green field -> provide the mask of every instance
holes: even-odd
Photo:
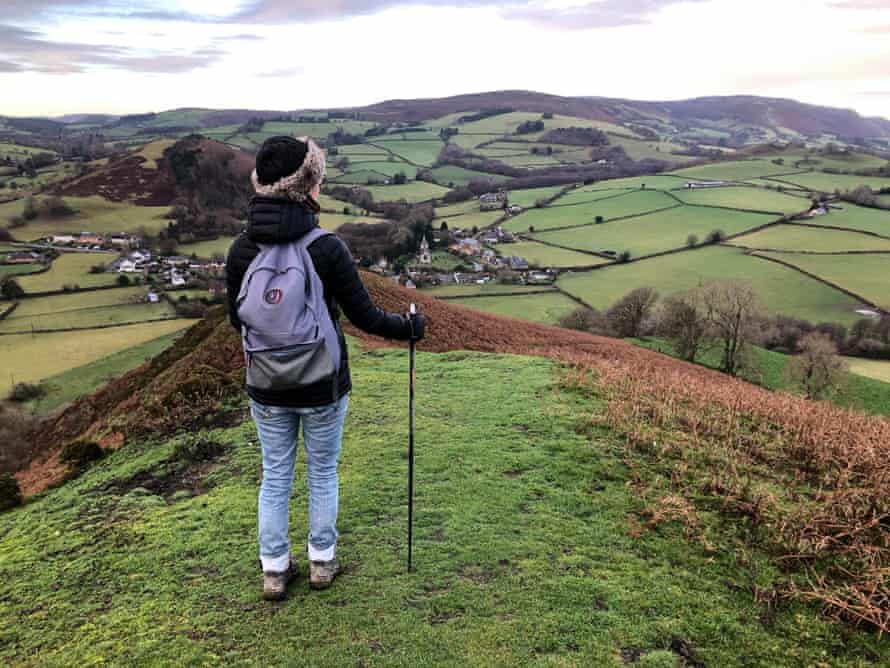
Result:
[[[654,191],[631,191],[623,192],[619,191],[617,195],[612,194],[596,199],[597,193],[584,193],[587,197],[592,197],[595,201],[572,204],[563,204],[564,201],[573,201],[576,193],[559,198],[549,206],[541,209],[530,209],[508,222],[506,228],[515,232],[526,232],[533,226],[536,232],[549,229],[590,224],[594,223],[597,216],[601,216],[607,221],[615,219],[641,215],[662,209],[681,206],[678,202],[665,193]]]
[[[792,251],[831,252],[858,251],[890,251],[890,239],[883,239],[868,235],[851,232],[828,229],[819,229],[805,226],[780,224],[730,241],[732,245],[740,247]]]
[[[89,269],[95,265],[111,263],[117,256],[111,253],[76,253],[64,253],[54,261],[49,271],[27,276],[23,276],[18,280],[21,287],[28,293],[34,293],[61,290],[66,286],[78,286],[82,288],[88,288],[114,285],[118,277],[117,273],[107,273],[91,274]]]
[[[890,238],[890,211],[857,206],[842,201],[836,206],[842,206],[840,210],[832,209],[828,215],[818,216],[807,220],[807,224],[847,228],[875,234]]]
[[[810,208],[811,201],[802,197],[797,197],[758,187],[723,187],[719,188],[693,189],[679,191],[674,194],[688,204],[715,206],[777,213],[787,215],[804,212]]]
[[[45,391],[44,396],[25,405],[37,414],[46,414],[78,398],[94,391],[109,381],[120,377],[169,348],[183,334],[180,329],[106,357],[46,379],[40,382]]]
[[[489,282],[484,284],[456,284],[439,286],[422,290],[423,293],[438,297],[449,296],[468,296],[507,293],[517,293],[547,291],[556,291],[553,287],[545,285],[514,285]]]
[[[609,250],[619,253],[628,250],[636,257],[685,247],[690,234],[697,235],[699,243],[703,243],[711,232],[718,229],[728,236],[761,226],[775,219],[771,216],[726,210],[687,206],[681,206],[669,210],[599,225],[592,225],[550,232],[535,232],[531,237],[569,248],[598,252]]]
[[[495,134],[482,134],[466,132],[463,127],[459,127],[460,134],[450,137],[449,141],[466,150],[473,150],[480,144],[488,142],[496,139],[503,135]]]
[[[418,168],[407,163],[399,161],[354,161],[349,168],[350,172],[353,170],[378,172],[388,177],[392,177],[401,172],[405,174],[408,179],[415,179]],[[342,176],[337,180],[343,180]]]
[[[560,193],[564,188],[564,186],[554,186],[519,190],[511,190],[508,195],[509,205],[517,205],[523,208],[528,208],[533,207],[538,200],[549,199]]]
[[[531,241],[523,241],[514,243],[504,244],[497,246],[497,253],[506,256],[518,256],[526,259],[531,266],[542,268],[553,268],[582,267],[603,264],[609,261],[602,258],[583,253],[545,245]]]
[[[432,170],[433,176],[437,183],[445,186],[454,187],[466,186],[470,181],[479,180],[503,181],[508,177],[477,171],[467,169],[452,165],[446,165]]]
[[[38,271],[42,268],[42,265],[37,264],[15,265],[8,265],[0,264],[0,280],[8,276],[19,276],[29,274]]]
[[[29,334],[0,336],[0,396],[5,396],[14,384],[20,382],[36,383],[70,370],[99,360],[167,334],[181,330],[194,322],[190,320],[170,320],[151,323],[144,323],[98,330],[88,330],[42,334],[35,336]]]
[[[861,185],[867,185],[876,190],[882,188],[890,188],[890,178],[832,174],[820,172],[809,172],[802,174],[797,174],[779,177],[781,181],[790,183],[810,190],[827,193],[833,193],[837,190],[844,191],[852,190]]]
[[[334,164],[340,156],[348,157],[351,161],[368,160],[385,160],[390,154],[386,149],[370,144],[357,144],[353,145],[345,145],[337,147],[338,156],[328,156],[328,164]]]
[[[449,300],[450,303],[457,303],[477,310],[520,319],[548,324],[555,324],[563,316],[578,308],[578,304],[558,291],[551,294],[536,294],[517,296],[495,297],[478,297],[463,299]]]
[[[597,308],[606,308],[630,291],[639,287],[655,287],[663,297],[694,288],[705,282],[717,280],[739,280],[749,282],[758,293],[766,309],[771,312],[805,319],[815,322],[838,322],[849,325],[861,317],[854,311],[865,306],[852,298],[796,271],[758,258],[745,255],[742,251],[727,247],[710,247],[646,260],[642,262],[607,267],[587,273],[564,277],[558,282],[561,288]]]
[[[855,374],[890,384],[890,361],[880,360],[871,360],[859,358],[847,357],[845,359],[849,366],[851,373]]]
[[[441,197],[448,191],[448,189],[435,184],[420,181],[416,181],[402,185],[378,186],[371,186],[367,188],[369,190],[376,201],[395,201],[403,199],[410,203],[415,203]]]
[[[356,168],[355,170],[344,173],[336,177],[329,177],[328,182],[332,184],[344,184],[366,186],[364,185],[384,184],[388,178],[386,174],[370,170]]]
[[[226,256],[231,245],[236,237],[222,236],[215,240],[204,241],[191,244],[186,244],[179,246],[178,250],[181,254],[190,256],[193,254],[202,259],[212,259],[215,255],[220,254]],[[320,215],[320,219],[336,214],[323,214]]]
[[[780,174],[785,174],[796,171],[800,171],[786,165],[777,165],[772,163],[770,159],[748,159],[746,160],[722,162],[713,164],[693,167],[675,171],[673,174],[689,180],[716,180],[737,181]],[[788,179],[792,177],[782,177]]]
[[[809,273],[846,289],[881,307],[890,310],[890,254],[858,255],[821,255],[785,253],[780,254],[763,252],[757,254],[766,257],[772,257],[792,264]]]
[[[74,215],[58,218],[41,217],[28,223],[23,227],[10,230],[16,238],[29,241],[43,238],[53,234],[76,233],[86,231],[102,234],[121,232],[137,232],[141,226],[154,233],[166,228],[168,221],[162,217],[170,207],[146,207],[123,203],[115,203],[98,196],[85,198],[75,197],[65,197],[65,201],[78,212]],[[21,215],[24,205],[21,200],[5,204],[0,204],[0,225],[6,225],[11,217]],[[45,198],[36,196],[38,203]]]
[[[833,169],[844,171],[851,171],[877,169],[887,165],[887,161],[876,156],[860,153],[846,153],[826,154],[821,151],[807,151],[799,149],[790,149],[773,154],[769,159],[782,158],[787,166],[793,169],[795,162],[803,161],[799,168],[816,170]]]
[[[656,175],[645,175],[597,181],[588,185],[579,188],[574,192],[587,192],[611,189],[644,189],[671,190],[684,188],[689,179],[669,174],[658,174]]]
[[[466,230],[470,230],[474,227],[482,229],[491,225],[504,215],[503,210],[485,211],[486,212],[478,211],[478,203],[475,211],[459,215],[455,215],[444,218],[437,218],[434,222],[434,226],[439,226],[444,221],[450,229],[460,228]]]
[[[129,304],[142,303],[148,291],[147,287],[133,287],[87,292],[82,292],[44,297],[22,299],[12,317],[17,318],[28,316],[41,316],[51,314],[57,314],[61,316],[64,312],[71,311]]]
[[[0,142],[0,159],[10,158],[13,160],[24,160],[33,155],[40,153],[47,153],[56,155],[56,151],[49,149],[9,143]]]
[[[19,313],[18,309],[10,316],[0,322],[0,334],[16,334],[34,331],[53,331],[74,328],[95,328],[112,325],[131,324],[177,317],[173,307],[165,301],[154,304],[144,303],[72,309],[67,309],[63,311],[29,315]]]
[[[682,151],[687,147],[673,142],[626,138],[610,136],[609,140],[611,145],[621,146],[630,158],[637,161],[649,159],[663,161],[676,164],[682,164],[698,160],[698,157],[686,155],[676,155],[675,152]]]
[[[373,145],[384,148],[393,154],[417,165],[426,166],[432,166],[444,146],[443,142],[437,138],[421,140],[413,139],[386,139],[374,138]]]

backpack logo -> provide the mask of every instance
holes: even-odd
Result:
[[[282,301],[283,297],[283,291],[280,289],[271,289],[266,292],[264,298],[265,302],[270,305],[278,305]]]

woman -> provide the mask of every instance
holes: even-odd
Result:
[[[248,386],[251,413],[256,424],[262,449],[263,477],[259,498],[258,529],[260,559],[264,576],[263,597],[268,600],[283,600],[288,582],[298,574],[288,538],[288,506],[293,479],[299,429],[302,424],[309,494],[309,523],[308,546],[310,586],[315,589],[328,588],[340,571],[336,555],[338,499],[337,466],[351,385],[346,344],[338,322],[341,309],[352,324],[370,334],[398,340],[420,340],[424,333],[424,317],[389,314],[374,305],[361,281],[348,248],[336,235],[325,235],[308,245],[309,256],[322,284],[325,303],[337,333],[341,355],[333,402],[330,382],[324,381],[306,385],[298,391],[264,390]],[[230,249],[226,266],[229,314],[232,325],[241,333],[237,300],[246,272],[262,246],[295,243],[318,226],[318,199],[325,172],[325,153],[309,138],[281,137],[267,139],[257,155],[252,181],[257,194],[249,203],[247,229],[237,238]]]

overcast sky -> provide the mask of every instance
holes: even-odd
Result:
[[[162,0],[2,0],[0,31],[0,115],[57,115],[75,112],[133,113],[189,106],[283,110],[361,105],[394,98],[434,97],[503,89],[525,89],[564,95],[591,95],[656,100],[712,95],[747,94],[789,97],[812,103],[853,108],[864,114],[890,117],[890,0],[556,0],[552,2],[461,0],[183,0],[176,2]]]

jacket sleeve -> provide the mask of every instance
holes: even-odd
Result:
[[[238,236],[229,249],[226,264],[226,281],[228,316],[233,327],[240,333],[242,325],[237,315],[237,297],[240,291],[242,282],[247,269],[259,250],[256,246],[249,241],[244,234]]]
[[[335,236],[329,235],[321,238],[310,246],[310,253],[326,289],[334,298],[337,304],[353,325],[370,334],[397,340],[408,340],[411,336],[411,325],[407,317],[386,312],[375,305],[362,282],[351,254],[344,242]]]

